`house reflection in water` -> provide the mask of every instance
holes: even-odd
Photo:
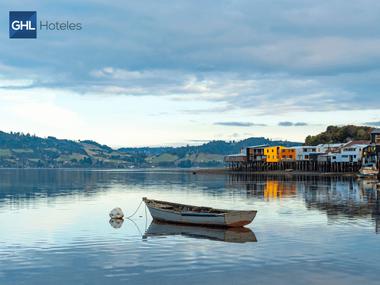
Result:
[[[267,200],[272,199],[281,198],[285,196],[295,196],[297,191],[296,190],[296,184],[294,183],[284,183],[283,181],[273,180],[269,180],[271,179],[267,180],[264,189],[264,198]]]
[[[267,201],[289,197],[302,197],[305,203],[306,208],[311,210],[316,209],[327,214],[330,223],[337,219],[346,218],[350,219],[357,218],[371,219],[375,222],[376,233],[380,233],[380,192],[376,190],[376,182],[368,180],[357,180],[351,177],[336,177],[328,176],[324,177],[318,176],[300,176],[286,175],[282,176],[251,174],[253,175],[244,175],[234,174],[229,176],[227,187],[234,188],[244,189],[248,198],[258,198]]]

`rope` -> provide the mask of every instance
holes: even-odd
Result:
[[[135,221],[129,218],[126,219],[130,221],[135,225],[135,226],[138,231],[140,236],[144,236],[143,235],[139,227]]]
[[[144,208],[145,210],[145,233],[147,230],[147,208],[146,204]]]
[[[139,205],[133,214],[127,217],[125,217],[125,219],[129,219],[135,215],[138,211],[140,207],[143,202],[142,200]]]

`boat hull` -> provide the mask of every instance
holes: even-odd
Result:
[[[359,171],[359,176],[362,177],[370,177],[377,176],[379,174],[379,170],[374,165],[372,166],[363,166]]]
[[[161,209],[150,205],[147,202],[147,206],[154,220],[172,223],[176,223],[198,225],[212,226],[229,227],[241,227],[248,224],[252,222],[256,215],[256,211],[232,211],[220,214],[210,213],[179,212]]]

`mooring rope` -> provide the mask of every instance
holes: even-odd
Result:
[[[129,219],[135,215],[138,211],[141,206],[141,205],[143,202],[142,200],[139,205],[133,214],[127,217],[125,217],[125,219]]]
[[[141,236],[143,236],[143,235],[139,227],[136,222],[132,219],[131,218],[137,213],[141,206],[143,202],[142,200],[139,205],[135,211],[134,213],[127,217],[125,217],[125,219],[130,221],[134,224],[138,231]],[[145,206],[145,232],[147,229],[147,210]]]
[[[144,208],[145,210],[145,233],[147,230],[147,220],[148,222],[147,213],[147,207],[146,204]]]
[[[129,218],[126,219],[130,221],[134,224],[134,225],[138,231],[140,236],[143,236],[143,234],[140,229],[136,222],[133,220]]]

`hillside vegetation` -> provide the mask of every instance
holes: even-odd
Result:
[[[213,141],[197,146],[169,147],[157,147],[129,148],[113,149],[107,145],[103,145],[91,140],[77,141],[63,139],[59,139],[52,137],[43,138],[28,134],[18,133],[6,133],[0,131],[0,167],[39,168],[58,168],[62,167],[73,168],[122,168],[145,167],[207,167],[222,166],[224,156],[228,154],[237,153],[243,148],[252,145],[266,144],[273,145],[281,144],[287,146],[300,145],[300,143],[284,141],[274,141],[260,137],[255,137],[240,141]]]
[[[346,142],[352,140],[370,140],[370,134],[373,128],[365,126],[360,126],[348,125],[340,127],[336,126],[328,126],[326,131],[314,136],[307,136],[305,140],[305,145],[315,145],[329,143],[333,143]]]
[[[41,138],[27,134],[17,133],[10,133],[0,132],[0,167],[44,167],[48,168],[67,167],[87,167],[110,168],[125,168],[139,163],[139,158],[130,156],[129,154],[119,152],[107,146],[91,141],[81,141],[77,142],[72,140],[58,139],[54,137]]]
[[[286,141],[276,140],[272,140],[262,137],[252,137],[239,141],[231,141],[227,142],[222,140],[211,141],[203,144],[195,146],[171,147],[156,147],[126,148],[120,148],[119,151],[130,153],[135,153],[151,155],[158,155],[162,153],[170,153],[182,157],[187,154],[197,153],[201,153],[218,154],[223,155],[237,153],[243,148],[250,146],[267,144],[270,145],[277,145],[290,146],[301,145],[302,143]]]

